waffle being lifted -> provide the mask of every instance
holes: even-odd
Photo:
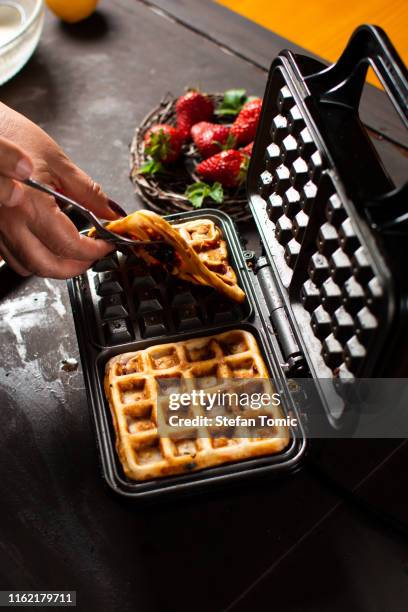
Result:
[[[152,211],[142,210],[134,213],[124,218],[111,222],[107,227],[118,234],[141,240],[165,241],[166,245],[159,245],[147,248],[139,247],[135,250],[147,263],[164,266],[169,273],[184,280],[199,284],[211,286],[231,299],[240,302],[244,301],[246,295],[238,285],[235,273],[228,261],[228,255],[227,246],[220,229],[209,219],[201,219],[189,221],[176,225],[171,225],[164,219]]]
[[[154,346],[140,351],[118,355],[107,362],[105,377],[105,392],[109,402],[115,428],[117,451],[125,473],[131,479],[141,481],[198,470],[212,466],[280,452],[287,446],[289,439],[288,429],[279,423],[265,430],[237,427],[215,428],[211,426],[183,427],[170,428],[168,424],[169,394],[174,391],[198,389],[213,390],[223,383],[225,392],[238,389],[240,384],[249,393],[266,392],[272,393],[274,389],[256,341],[252,334],[243,330],[232,330],[221,334]],[[203,406],[190,403],[187,411],[190,416],[202,417],[208,414]],[[275,419],[283,416],[278,407],[271,405],[261,411],[266,415]],[[246,409],[246,417],[250,411],[254,417],[253,410]],[[242,406],[236,409],[242,413]]]

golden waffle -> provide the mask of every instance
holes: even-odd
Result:
[[[176,225],[171,225],[161,217],[152,211],[142,210],[108,224],[108,229],[125,236],[142,240],[163,240],[173,248],[173,252],[158,245],[156,249],[138,247],[134,250],[148,263],[164,265],[170,273],[184,280],[213,287],[230,298],[241,303],[245,298],[245,294],[238,285],[236,275],[228,260],[227,246],[220,229],[211,220],[203,219],[189,221]],[[93,229],[90,235],[95,235]]]
[[[154,346],[135,352],[116,356],[107,363],[105,377],[105,392],[109,402],[115,428],[117,451],[125,473],[131,479],[141,481],[198,470],[217,465],[282,451],[288,445],[289,435],[287,428],[279,425],[270,430],[270,437],[253,437],[257,432],[235,427],[234,434],[238,437],[231,437],[231,431],[202,427],[170,428],[165,418],[169,407],[168,396],[158,393],[159,388],[167,388],[167,394],[177,390],[190,388],[211,390],[222,378],[226,392],[238,385],[257,385],[256,389],[265,391],[265,384],[271,394],[274,388],[268,379],[269,375],[255,339],[251,333],[241,330],[233,330],[216,335]],[[186,411],[193,416],[208,414],[201,406],[190,405]],[[278,408],[270,406],[265,413],[276,418],[283,416]],[[159,423],[166,423],[165,435],[159,435]]]

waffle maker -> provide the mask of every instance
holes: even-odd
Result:
[[[119,252],[100,261],[87,273],[68,282],[90,408],[95,426],[104,478],[117,494],[140,501],[235,482],[249,476],[287,473],[297,468],[306,450],[306,435],[302,427],[294,434],[291,445],[279,455],[252,459],[197,472],[142,483],[127,480],[115,453],[115,436],[103,390],[104,365],[112,356],[162,343],[209,335],[236,328],[251,331],[256,337],[287,414],[307,416],[307,405],[318,405],[318,418],[330,430],[349,428],[356,414],[347,409],[351,382],[364,377],[405,376],[408,372],[408,359],[404,353],[407,337],[407,278],[403,271],[403,246],[408,234],[407,186],[395,190],[358,116],[358,107],[368,65],[373,65],[403,122],[408,126],[408,73],[382,29],[371,26],[361,26],[354,33],[338,62],[328,68],[314,59],[284,51],[272,62],[247,182],[249,204],[260,235],[263,251],[260,258],[245,250],[232,219],[223,212],[211,209],[166,216],[167,221],[179,223],[192,218],[209,218],[220,227],[228,244],[230,261],[247,296],[243,304],[231,303],[209,288],[192,285],[170,277],[162,270],[150,269],[132,254]]]

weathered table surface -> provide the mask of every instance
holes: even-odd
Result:
[[[100,477],[95,439],[89,417],[82,373],[61,370],[62,360],[79,355],[65,283],[34,278],[18,281],[2,276],[0,307],[0,489],[0,583],[2,589],[76,589],[80,611],[203,611],[280,609],[286,611],[403,611],[408,605],[408,558],[405,544],[372,520],[350,508],[307,467],[293,476],[275,481],[266,479],[250,485],[140,510],[110,494]],[[256,26],[261,44],[257,59],[257,36],[248,43],[252,25],[211,4],[208,14],[194,1],[181,21],[177,10],[188,10],[187,3],[167,2],[167,16],[143,1],[102,2],[100,11],[90,23],[70,29],[49,16],[38,51],[19,76],[0,90],[1,100],[32,118],[54,136],[79,165],[100,181],[108,192],[131,211],[136,206],[128,176],[128,146],[133,128],[168,89],[177,94],[189,83],[214,92],[238,85],[261,96],[265,83],[265,32]],[[406,444],[393,441],[328,441],[319,449],[322,466],[342,483],[402,519],[407,519]],[[385,141],[384,146],[397,176],[402,172],[397,149]],[[242,36],[243,44],[227,45],[224,34],[230,30]],[[270,60],[282,41],[269,34],[271,45]],[[200,29],[213,27],[211,37],[200,34]]]

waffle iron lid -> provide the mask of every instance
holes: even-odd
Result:
[[[294,335],[298,339],[313,377],[345,380],[381,375],[381,363],[395,323],[403,314],[402,303],[408,292],[401,256],[408,233],[408,216],[406,209],[408,185],[395,189],[359,116],[358,109],[368,67],[374,68],[404,125],[408,128],[408,73],[386,34],[376,26],[360,26],[354,33],[339,60],[328,68],[313,59],[283,51],[272,63],[266,88],[260,122],[249,169],[247,185],[249,202],[260,232],[266,256],[276,279]]]

